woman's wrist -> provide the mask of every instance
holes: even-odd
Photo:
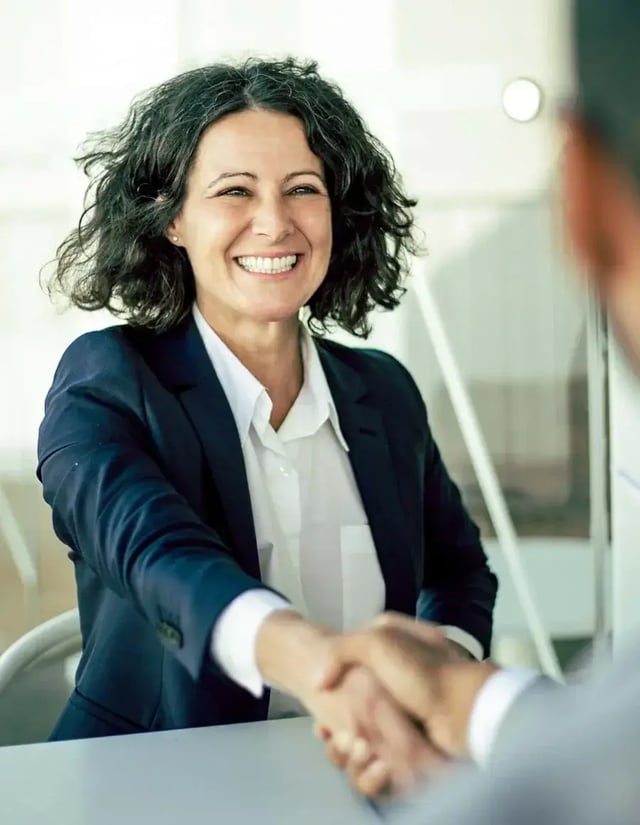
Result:
[[[256,662],[262,678],[267,684],[292,694],[304,701],[304,696],[317,685],[318,675],[327,664],[331,648],[330,641],[333,635],[331,631],[308,621],[298,613],[288,610],[278,610],[269,615],[260,628],[256,640]]]

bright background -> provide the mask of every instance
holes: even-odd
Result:
[[[590,519],[589,450],[585,301],[565,262],[553,181],[561,155],[561,140],[554,113],[569,88],[564,1],[554,0],[310,0],[112,0],[108,4],[94,0],[3,0],[0,153],[0,502],[4,507],[0,535],[0,650],[32,623],[75,604],[71,568],[53,535],[34,475],[36,437],[45,395],[63,348],[79,333],[111,322],[107,315],[55,309],[39,287],[38,273],[79,215],[84,184],[71,159],[87,132],[112,125],[123,116],[133,95],[187,68],[242,53],[314,57],[326,76],[338,81],[377,135],[390,147],[410,192],[420,198],[418,213],[430,253],[413,278],[428,278],[517,530],[529,579],[548,630],[555,639],[578,644],[591,635],[594,621],[594,585]],[[423,391],[442,451],[484,533],[493,563],[503,576],[496,635],[505,642],[527,636],[522,613],[504,565],[415,295],[411,291],[398,312],[377,318],[372,343],[399,356],[411,370]],[[505,114],[501,97],[509,81],[531,77],[543,91],[541,114],[530,123],[517,123]],[[29,604],[10,552],[20,545],[35,564],[37,597]]]

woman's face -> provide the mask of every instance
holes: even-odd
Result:
[[[166,233],[173,242],[186,249],[194,273],[198,306],[210,322],[223,324],[280,322],[296,318],[299,309],[306,304],[325,278],[330,258],[332,240],[330,203],[321,162],[309,147],[302,123],[294,116],[262,110],[249,110],[229,115],[209,127],[200,139],[182,210]]]

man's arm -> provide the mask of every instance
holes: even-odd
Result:
[[[544,707],[553,694],[568,691],[567,695],[572,695],[574,690],[536,672],[519,668],[507,668],[499,671],[490,678],[475,698],[469,725],[468,745],[470,755],[476,764],[483,766],[490,764],[495,755],[506,753],[521,739],[532,719],[538,718],[539,708],[544,714]]]
[[[373,622],[369,629],[340,637],[332,651],[333,661],[320,680],[320,687],[330,689],[337,685],[350,666],[360,664],[370,669],[402,708],[425,728],[432,742],[444,753],[453,756],[466,756],[468,751],[467,730],[474,701],[481,688],[499,669],[490,663],[472,662],[460,655],[448,642],[441,627],[394,614],[385,614]]]
[[[370,668],[405,711],[423,725],[433,743],[447,755],[472,759],[482,764],[488,760],[498,739],[507,742],[517,734],[523,720],[531,716],[530,709],[553,688],[553,682],[525,669],[501,669],[490,663],[473,662],[460,656],[447,641],[442,628],[394,614],[384,614],[363,631],[345,636],[338,642],[333,664],[321,683],[328,688],[338,683],[346,667],[357,662]]]
[[[513,701],[500,726],[487,768],[481,772],[464,768],[444,776],[441,789],[432,780],[424,799],[410,799],[400,805],[397,820],[390,810],[386,818],[401,825],[430,821],[445,825],[504,825],[508,823],[558,825],[629,825],[640,822],[640,784],[637,779],[640,760],[640,716],[637,697],[640,693],[640,646],[627,660],[600,679],[579,687],[563,688],[540,678],[531,680]],[[451,754],[465,755],[469,745],[469,724],[479,696],[503,671],[487,663],[472,663],[454,658],[439,628],[388,614],[367,630],[344,637],[337,652],[338,660],[322,682],[326,688],[341,677],[342,669],[356,662],[370,667],[404,709],[420,722],[436,745]]]
[[[640,647],[624,661],[589,683],[575,688],[563,688],[538,682],[522,695],[513,708],[513,717],[504,721],[508,729],[501,731],[488,771],[464,770],[401,806],[394,817],[390,811],[388,818],[394,825],[415,825],[427,821],[445,825],[587,825],[633,825],[640,822],[640,783],[637,778],[640,761],[640,716],[637,698],[640,693]]]

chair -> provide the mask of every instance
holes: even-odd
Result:
[[[77,654],[81,651],[81,638],[79,617],[77,609],[73,609],[42,623],[25,634],[0,655],[0,745],[23,744],[46,740],[72,689]]]

